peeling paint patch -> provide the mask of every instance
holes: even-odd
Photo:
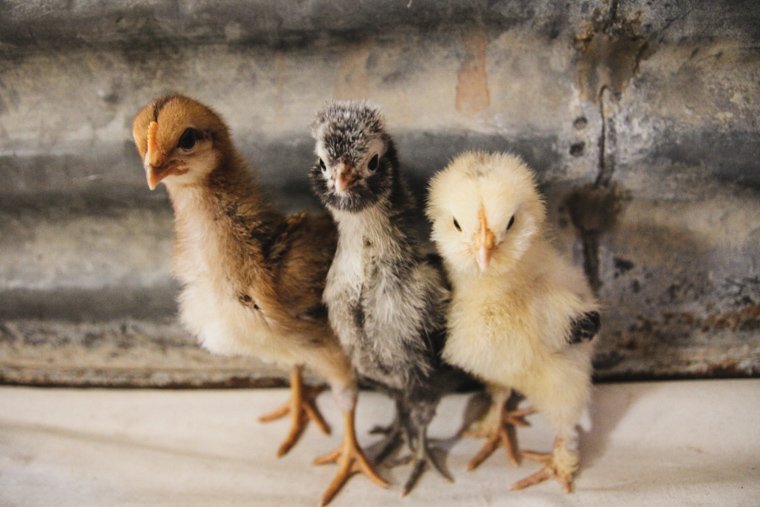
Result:
[[[486,63],[486,52],[488,41],[486,30],[482,27],[464,34],[463,41],[466,53],[465,58],[459,70],[457,81],[455,106],[457,111],[467,114],[476,114],[490,106],[490,94],[488,86],[488,77]]]

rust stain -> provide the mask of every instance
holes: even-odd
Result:
[[[710,365],[703,369],[702,373],[709,377],[715,378],[716,377],[734,377],[741,376],[743,372],[738,366],[737,362],[732,359],[725,359],[716,364]]]
[[[490,103],[490,96],[486,63],[486,51],[488,43],[487,35],[484,28],[481,27],[473,31],[464,34],[463,41],[466,54],[458,73],[455,107],[457,111],[467,114],[475,114],[489,107]]]
[[[712,329],[728,329],[732,331],[740,330],[745,331],[760,329],[760,304],[751,304],[737,311],[723,313],[710,316],[703,322],[703,330]]]
[[[371,43],[370,39],[365,39],[349,48],[339,59],[336,71],[336,79],[334,96],[339,99],[354,99],[368,96],[368,91],[369,87],[368,82],[367,63],[370,55]]]
[[[575,38],[575,47],[579,51],[578,74],[578,84],[582,97],[596,103],[602,90],[607,87],[618,97],[638,71],[639,63],[653,54],[655,48],[643,37],[639,33],[641,28],[640,13],[632,20],[625,20],[615,23],[597,21],[579,31]]]
[[[671,324],[682,325],[699,328],[701,332],[706,332],[725,329],[733,332],[740,331],[748,331],[760,329],[760,304],[749,304],[737,310],[713,314],[700,318],[689,312],[665,312],[662,314],[665,325]]]

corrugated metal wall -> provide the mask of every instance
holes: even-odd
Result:
[[[671,1],[400,1],[214,2],[208,1],[38,2],[0,1],[0,380],[12,383],[88,385],[246,385],[272,382],[280,373],[247,359],[208,356],[174,321],[176,286],[169,275],[172,214],[164,189],[150,194],[129,132],[133,115],[155,96],[176,90],[213,105],[228,120],[238,145],[283,210],[317,206],[308,189],[306,171],[313,159],[308,129],[313,114],[328,98],[369,98],[383,107],[406,171],[421,197],[427,177],[461,149],[515,150],[539,171],[558,245],[585,269],[604,303],[604,330],[596,362],[598,379],[676,376],[755,375],[760,371],[760,31],[760,5],[756,2]]]

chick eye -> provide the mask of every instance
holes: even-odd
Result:
[[[460,225],[456,219],[457,218],[453,218],[453,224],[456,229],[461,232],[461,230],[462,230]]]
[[[198,137],[198,132],[194,129],[188,127],[183,133],[178,142],[177,147],[184,150],[188,150],[192,149],[195,145],[196,141]]]
[[[512,226],[514,223],[514,215],[512,215],[507,225],[506,230],[509,230]]]
[[[376,153],[371,159],[368,164],[368,169],[372,172],[376,171],[378,167],[379,163],[379,157]]]
[[[319,164],[321,168],[322,171],[325,172],[327,168],[326,169],[326,165],[324,162],[320,157],[319,159]]]

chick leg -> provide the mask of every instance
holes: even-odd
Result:
[[[540,369],[535,372],[536,381],[526,395],[547,418],[554,430],[556,435],[553,451],[549,453],[523,452],[525,458],[539,462],[544,466],[537,472],[514,484],[511,489],[522,489],[552,478],[558,480],[567,494],[573,491],[573,477],[579,466],[579,458],[577,450],[577,432],[575,428],[588,401],[591,387],[591,347],[583,348],[574,345],[564,356],[554,356]]]
[[[351,410],[344,412],[344,439],[341,447],[326,455],[316,459],[314,463],[318,465],[337,462],[339,467],[336,475],[331,483],[322,495],[321,506],[327,505],[342,488],[351,476],[360,472],[366,475],[377,485],[387,489],[389,485],[374,469],[367,459],[357,442],[354,423],[354,407]]]
[[[428,467],[429,463],[443,477],[450,482],[455,481],[443,462],[442,453],[439,449],[430,446],[427,436],[427,425],[417,427],[414,438],[412,436],[412,453],[405,461],[412,463],[412,470],[405,483],[402,492],[402,496],[406,496],[410,493],[417,483],[419,479]]]
[[[397,400],[404,430],[405,430],[411,454],[398,463],[412,462],[412,469],[402,489],[402,496],[408,495],[412,490],[429,465],[450,482],[455,481],[447,469],[443,460],[445,453],[442,449],[435,448],[430,445],[427,435],[427,429],[435,414],[435,409],[440,399],[437,393],[423,393],[422,396]]]
[[[571,493],[573,490],[573,476],[578,468],[578,459],[577,452],[569,448],[566,444],[566,440],[560,436],[555,439],[554,449],[552,453],[541,453],[528,451],[524,451],[523,454],[526,458],[536,461],[544,465],[543,468],[527,477],[513,484],[511,490],[517,490],[526,488],[544,481],[550,478],[554,478],[562,484],[565,493]]]
[[[507,455],[512,463],[519,464],[520,457],[515,428],[529,426],[525,417],[537,411],[531,407],[512,411],[508,405],[510,390],[497,390],[492,393],[492,403],[488,412],[480,422],[476,428],[467,432],[468,434],[486,438],[486,442],[479,452],[468,463],[468,470],[474,470],[492,454],[500,444],[506,449]]]
[[[378,426],[372,429],[370,433],[378,434],[383,434],[385,437],[371,446],[378,449],[377,453],[373,456],[376,463],[382,463],[399,448],[403,441],[403,436],[402,413],[403,408],[397,400],[396,405],[396,413],[393,421],[387,426]]]
[[[302,379],[302,367],[295,365],[291,371],[291,396],[289,401],[273,412],[259,417],[260,422],[269,422],[290,415],[291,419],[291,427],[289,433],[278,449],[277,456],[282,458],[295,445],[305,429],[309,420],[313,421],[323,433],[330,434],[330,428],[319,411],[315,403],[315,399],[322,389],[304,386]]]

